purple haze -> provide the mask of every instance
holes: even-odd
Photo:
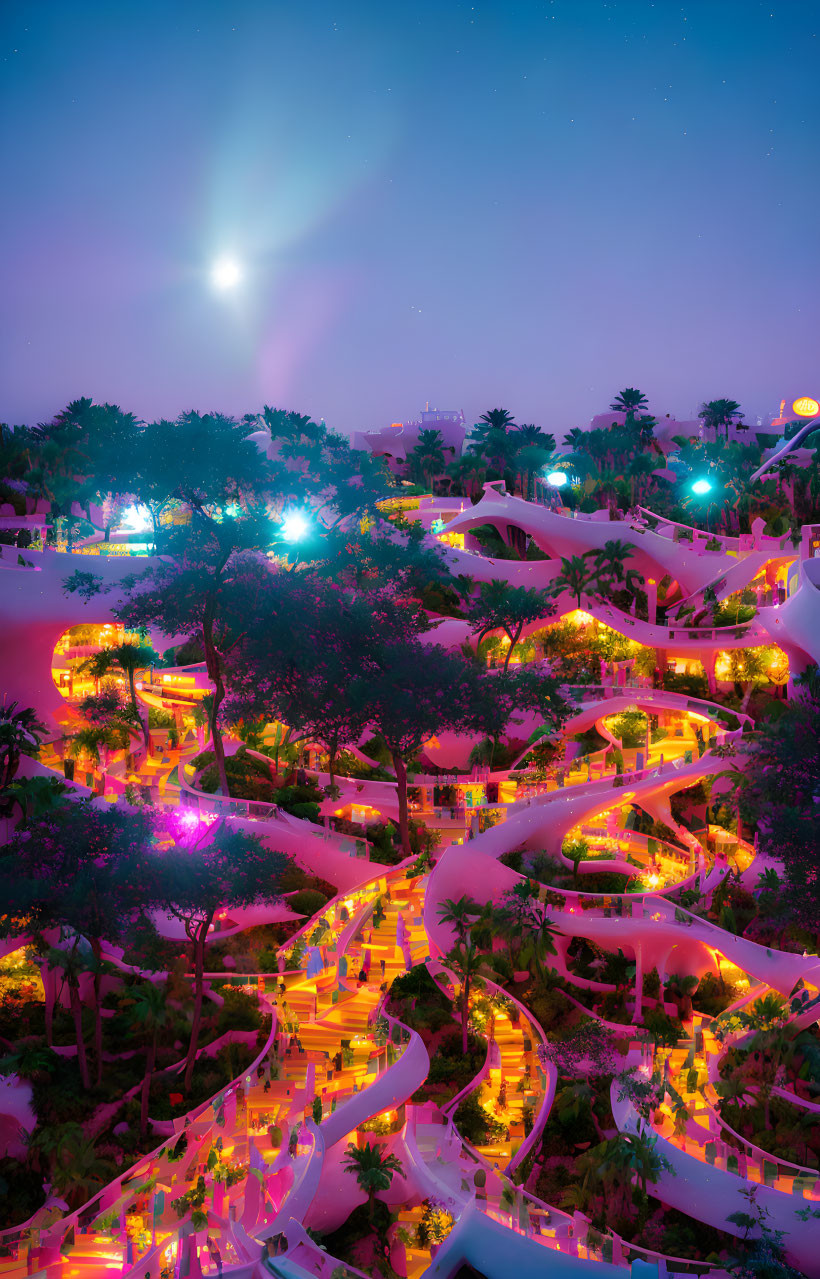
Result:
[[[545,0],[541,3],[305,3],[138,0],[6,0],[0,13],[2,138],[0,419],[40,421],[80,394],[113,400],[147,418],[195,407],[241,413],[268,403],[297,408],[350,432],[416,416],[425,402],[464,410],[468,422],[494,404],[555,430],[590,420],[624,384],[642,387],[657,410],[689,418],[703,398],[737,397],[750,420],[776,412],[781,396],[818,395],[818,117],[816,85],[818,6],[793,0],[652,3],[648,0]],[[244,264],[247,281],[234,293],[214,293],[208,275],[213,259],[234,252]]]

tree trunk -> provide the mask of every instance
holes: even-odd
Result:
[[[96,966],[93,977],[94,1051],[96,1066],[96,1085],[101,1085],[103,1072],[102,1039],[101,994],[101,976],[102,953],[99,939],[91,939],[91,946],[95,958]]]
[[[149,744],[149,725],[147,711],[144,721],[140,713],[136,696],[135,679],[135,672],[133,668],[128,671],[128,677],[131,703],[135,715],[142,728],[145,747],[147,752]]]
[[[207,616],[203,622],[202,632],[208,676],[214,683],[214,692],[210,712],[210,724],[211,736],[218,772],[221,791],[226,796],[230,795],[225,764],[224,744],[221,737],[221,733],[217,726],[218,712],[225,695],[225,691],[219,658],[213,639],[213,620]]]
[[[191,1037],[187,1055],[184,1079],[184,1090],[187,1095],[190,1091],[198,1043],[198,1039],[201,1023],[204,986],[204,958],[205,940],[213,917],[212,913],[200,926],[194,941],[194,1005],[191,1030]]]
[[[146,1060],[146,1069],[142,1087],[140,1115],[140,1134],[143,1138],[147,1131],[150,1087],[152,1079],[156,1057],[156,1032],[151,1039]]]
[[[46,1042],[49,1048],[53,1048],[53,1023],[55,1000],[55,990],[56,980],[52,971],[45,966],[42,972],[45,1002],[44,1009]]]
[[[523,628],[524,623],[520,622],[513,636],[508,630],[506,632],[510,641],[510,646],[507,652],[504,665],[504,673],[507,673],[510,660],[514,649],[520,638]]]
[[[476,643],[476,655],[478,655],[481,643],[485,637],[489,634],[490,630],[495,629],[492,627],[486,627],[478,632]]]
[[[466,1059],[468,1049],[468,1027],[469,1005],[469,980],[465,979],[463,984],[462,995],[462,1040],[463,1054]]]
[[[70,1006],[74,1024],[77,1047],[77,1059],[83,1086],[87,1091],[91,1086],[82,1027],[82,1006],[79,995],[79,990],[75,981],[69,981],[69,988]]]
[[[409,858],[412,854],[410,843],[408,815],[407,782],[407,768],[403,759],[397,754],[391,751],[391,755],[397,781],[398,806],[399,810],[399,824],[403,853],[405,858]]]

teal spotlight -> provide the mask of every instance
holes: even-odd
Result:
[[[284,541],[294,543],[301,541],[309,531],[309,520],[303,512],[297,509],[287,512],[283,517],[281,524],[281,536]]]

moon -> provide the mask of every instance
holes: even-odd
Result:
[[[212,265],[210,275],[212,286],[218,291],[222,292],[232,290],[240,284],[243,278],[243,272],[241,264],[233,257],[223,257],[216,260]]]

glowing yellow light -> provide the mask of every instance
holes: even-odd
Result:
[[[795,400],[792,405],[792,409],[794,413],[801,417],[813,417],[820,414],[820,404],[817,400],[807,396],[803,396]]]

